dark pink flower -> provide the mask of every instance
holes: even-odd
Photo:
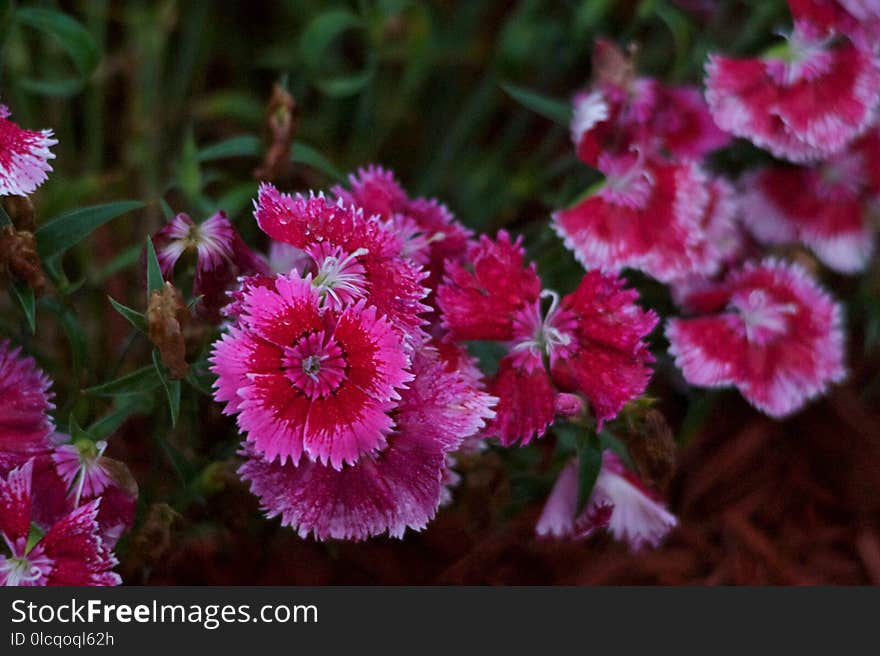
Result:
[[[506,341],[513,337],[513,317],[516,310],[522,306],[535,303],[539,296],[542,285],[533,265],[525,266],[524,261],[525,252],[520,238],[512,242],[509,234],[502,230],[494,241],[484,235],[469,248],[467,264],[450,263],[445,280],[437,292],[438,304],[443,314],[443,323],[453,340],[489,340]]]
[[[537,535],[558,538],[583,539],[602,529],[606,529],[618,540],[626,543],[634,552],[649,547],[656,547],[677,524],[676,518],[665,507],[657,494],[645,486],[633,473],[628,470],[618,456],[610,451],[604,451],[602,461],[602,466],[590,498],[581,513],[577,514],[578,480],[578,465],[576,460],[569,463],[564,467],[554,487],[536,526]]]
[[[42,527],[49,527],[56,521],[73,510],[95,499],[101,498],[97,519],[103,541],[107,547],[113,548],[121,535],[132,526],[134,522],[138,491],[136,483],[125,465],[103,455],[107,445],[105,441],[91,442],[86,439],[72,444],[68,435],[56,435],[56,446],[51,453],[34,461],[33,483],[34,491],[34,521]]]
[[[705,316],[670,320],[666,329],[671,353],[688,383],[703,387],[737,387],[746,399],[760,410],[774,417],[784,417],[800,409],[810,400],[824,393],[830,383],[839,382],[845,375],[841,308],[808,275],[800,266],[768,259],[760,263],[750,263],[728,275],[722,283],[708,286],[689,299],[687,305]]]
[[[450,266],[447,279],[437,292],[445,324],[452,339],[505,341],[509,350],[488,384],[488,391],[499,398],[496,416],[484,432],[499,438],[504,445],[529,442],[535,435],[541,436],[555,417],[557,392],[577,393],[587,399],[599,425],[617,415],[623,405],[643,392],[650,377],[652,358],[643,339],[656,326],[656,316],[637,307],[637,292],[623,289],[623,279],[588,271],[576,291],[562,298],[550,290],[542,292],[534,266],[524,264],[522,248],[501,231],[496,243],[484,237],[472,254],[476,259],[472,267]],[[545,311],[542,301],[548,299],[551,306]]]
[[[761,169],[745,177],[742,182],[743,215],[747,227],[759,241],[770,244],[803,242],[828,266],[842,273],[855,273],[865,268],[872,254],[874,237],[871,216],[880,195],[876,179],[880,158],[880,136],[873,130],[845,151],[819,164],[804,168],[778,167]]]
[[[4,475],[13,468],[22,465],[32,457],[46,453],[51,446],[49,438],[55,428],[48,413],[55,408],[52,403],[51,382],[44,372],[39,369],[32,358],[22,356],[20,348],[15,348],[7,341],[0,341],[0,475]]]
[[[598,167],[607,176],[599,189],[570,208],[554,212],[552,226],[585,268],[614,272],[626,267],[640,270],[657,279],[665,282],[694,273],[704,273],[715,264],[701,260],[699,249],[704,248],[706,237],[700,226],[711,201],[708,179],[698,166],[692,163],[671,164],[648,160],[638,152],[619,157],[602,154]]]
[[[806,21],[832,34],[840,34],[848,36],[860,48],[876,50],[880,35],[880,3],[875,0],[787,0],[795,21]]]
[[[155,234],[153,240],[160,266],[164,277],[170,279],[177,263],[184,254],[193,253],[196,258],[195,274],[193,284],[193,295],[201,298],[195,307],[198,312],[210,321],[219,321],[221,308],[228,302],[227,292],[239,276],[268,273],[269,269],[265,261],[246,246],[224,212],[220,211],[200,224],[196,224],[188,215],[180,213]]]
[[[393,409],[406,382],[412,379],[402,337],[378,311],[361,300],[341,308],[323,303],[322,295],[309,277],[277,275],[271,286],[252,287],[244,292],[239,319],[214,346],[212,370],[217,374],[215,400],[227,403],[226,413],[238,415],[238,423],[256,453],[268,460],[298,464],[303,453],[309,459],[341,470],[343,463],[355,463],[361,455],[383,448],[394,423],[388,413]]]
[[[583,394],[589,401],[591,410],[600,428],[603,422],[614,418],[625,404],[643,394],[651,376],[650,365],[654,360],[644,339],[656,326],[658,318],[652,311],[644,311],[637,305],[638,291],[624,288],[624,279],[591,271],[586,274],[575,291],[562,298],[558,313],[549,312],[543,330],[548,337],[544,338],[553,379],[559,390]]]
[[[97,520],[100,499],[96,499],[74,510],[53,524],[43,536],[29,545],[32,509],[31,489],[32,460],[11,471],[6,478],[0,478],[0,531],[10,555],[0,555],[0,584],[10,586],[100,586],[121,584],[120,577],[111,570],[118,563],[112,552],[102,543]]]
[[[413,355],[414,380],[401,393],[401,399],[393,411],[394,429],[387,437],[387,444],[380,450],[362,454],[357,461],[340,469],[304,459],[299,464],[270,462],[258,456],[250,444],[246,449],[247,460],[240,470],[241,477],[250,483],[252,492],[259,497],[268,516],[280,516],[283,524],[290,526],[304,538],[311,533],[318,540],[333,539],[361,540],[387,532],[391,537],[402,537],[406,529],[421,530],[434,515],[444,495],[444,485],[449,482],[447,455],[461,445],[464,439],[477,433],[491,414],[491,397],[475,389],[467,379],[451,372],[431,347],[423,347]]]
[[[709,151],[725,146],[731,138],[716,126],[699,89],[688,86],[667,86],[652,78],[636,77],[634,64],[629,57],[608,41],[601,40],[596,43],[593,60],[595,81],[589,90],[579,93],[574,97],[571,135],[580,159],[591,166],[596,166],[602,153],[620,157],[637,148],[654,157],[659,156],[677,159],[700,159]]]
[[[779,157],[795,162],[805,162],[825,158],[838,152],[867,129],[880,100],[880,63],[872,52],[860,49],[848,42],[836,43],[812,24],[800,20],[786,43],[758,59],[732,59],[716,55],[711,56],[707,65],[706,96],[716,122],[723,129],[749,140]]]
[[[411,199],[391,171],[375,165],[370,165],[349,176],[350,191],[338,186],[333,188],[333,193],[345,202],[361,208],[368,215],[376,215],[392,223],[392,230],[403,240],[403,253],[427,268],[429,275],[425,284],[431,291],[439,284],[444,272],[444,264],[447,259],[458,261],[462,259],[472,232],[456,220],[447,207],[435,200],[423,198]]]
[[[53,137],[52,130],[35,131],[22,129],[15,123],[9,120],[10,110],[4,105],[0,104],[0,196],[11,195],[25,196],[33,193],[47,178],[47,173],[53,169],[47,161],[56,156],[49,151],[50,147],[59,143]]]
[[[365,215],[362,209],[340,202],[331,202],[320,195],[307,197],[283,194],[268,183],[260,186],[255,214],[258,224],[272,239],[286,243],[306,252],[310,257],[311,282],[319,291],[323,302],[339,307],[356,300],[365,300],[372,305],[409,339],[422,339],[425,320],[421,315],[429,309],[422,302],[427,293],[422,281],[426,275],[416,263],[402,255],[402,243],[386,223]]]

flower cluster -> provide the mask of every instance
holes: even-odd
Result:
[[[268,185],[261,186],[254,215],[259,226],[272,240],[274,274],[245,277],[225,310],[231,325],[214,347],[212,360],[217,379],[215,396],[236,419],[246,439],[241,451],[246,460],[239,473],[261,500],[268,516],[277,516],[303,536],[357,540],[385,533],[400,538],[407,528],[418,530],[426,525],[448,494],[449,455],[478,433],[493,414],[495,399],[484,391],[473,364],[459,353],[439,346],[431,333],[424,281],[443,254],[439,244],[468,234],[441,206],[431,201],[409,199],[389,173],[373,167],[352,178],[352,190],[335,189],[335,201],[322,195],[289,196]]]
[[[22,356],[20,350],[3,341],[0,345],[0,531],[7,553],[0,553],[0,585],[117,585],[121,580],[112,570],[117,562],[111,551],[122,533],[133,524],[137,494],[137,487],[124,464],[103,456],[106,443],[82,439],[72,442],[69,436],[57,433],[49,414],[53,408],[50,381],[31,358]]]

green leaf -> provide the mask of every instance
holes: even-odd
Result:
[[[72,309],[55,298],[45,297],[40,300],[40,306],[45,308],[56,316],[64,331],[70,345],[73,371],[76,380],[79,380],[88,358],[88,343],[83,326]]]
[[[33,290],[23,283],[16,281],[9,285],[10,292],[22,309],[24,313],[32,334],[36,333],[35,304],[35,298]]]
[[[153,291],[161,290],[164,285],[164,281],[158,259],[151,239],[148,235],[146,239],[147,265],[147,297],[149,303],[149,297]]]
[[[305,164],[322,172],[335,180],[343,180],[344,174],[337,168],[333,164],[329,159],[310,146],[301,142],[295,142],[292,147],[291,152],[291,160],[295,163]]]
[[[198,152],[198,162],[206,162],[220,159],[238,157],[256,157],[260,155],[262,148],[261,140],[257,137],[253,135],[242,135],[227,139],[205,147]]]
[[[12,221],[3,207],[0,203],[0,228],[4,227],[8,225],[12,225]]]
[[[571,108],[569,103],[537,93],[521,87],[502,82],[501,87],[506,93],[523,106],[540,115],[564,127],[568,128],[571,118]]]
[[[175,214],[173,210],[164,198],[160,198],[159,203],[163,213],[163,215],[167,221],[171,221],[175,216]]]
[[[131,201],[122,201],[78,209],[55,218],[39,227],[35,233],[38,252],[44,260],[62,253],[76,244],[101,226],[113,219],[133,210],[143,207],[143,203]]]
[[[145,316],[141,313],[118,302],[110,296],[107,297],[116,311],[125,318],[138,330],[143,333],[147,333],[147,326]]]
[[[177,164],[176,171],[177,182],[187,198],[194,201],[198,199],[201,193],[203,182],[200,168],[198,151],[192,129],[189,129],[186,134],[180,159]]]
[[[138,414],[147,414],[152,408],[153,404],[151,399],[143,397],[119,397],[122,399],[133,399],[130,401],[124,402],[109,413],[92,424],[88,430],[96,439],[106,439],[114,433],[131,417]]]
[[[81,92],[85,86],[82,80],[78,79],[40,80],[29,78],[24,78],[19,83],[22,89],[32,94],[37,95],[55,98],[69,98],[74,96]]]
[[[96,441],[92,434],[81,427],[77,421],[73,413],[71,413],[69,417],[68,426],[68,431],[71,437],[71,442],[75,444],[76,443],[83,440]]]
[[[153,365],[149,365],[112,381],[85,389],[84,392],[95,396],[112,397],[139,394],[144,392],[151,391],[161,385],[161,381]]]
[[[590,432],[579,436],[577,447],[578,459],[578,495],[576,512],[577,516],[583,511],[592,493],[601,468],[602,460],[602,449],[594,432]]]
[[[61,11],[32,7],[23,7],[16,10],[15,17],[19,24],[25,25],[43,32],[56,38],[69,55],[81,77],[88,78],[96,68],[100,60],[100,49],[91,34],[77,21]]]
[[[169,379],[165,368],[160,359],[159,349],[153,349],[153,361],[155,369],[165,390],[168,401],[172,427],[175,427],[179,416],[181,395],[181,381]]]
[[[307,25],[300,38],[300,51],[302,60],[310,71],[315,84],[324,93],[333,97],[343,97],[355,94],[362,90],[374,76],[377,68],[374,56],[366,56],[367,62],[362,70],[349,73],[334,73],[328,69],[327,63],[335,60],[333,45],[346,31],[365,29],[365,22],[353,12],[343,9],[332,9],[319,15]]]

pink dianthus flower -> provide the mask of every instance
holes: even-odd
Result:
[[[0,104],[0,196],[11,195],[25,196],[31,194],[47,179],[47,173],[53,169],[47,161],[56,157],[49,149],[58,143],[51,130],[36,131],[23,129],[9,119],[10,111],[5,105]]]

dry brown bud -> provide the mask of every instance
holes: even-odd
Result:
[[[634,422],[634,430],[626,435],[625,439],[628,450],[640,474],[645,481],[654,485],[661,490],[665,490],[674,475],[675,469],[676,444],[671,430],[663,414],[655,409],[647,409],[642,417]]]
[[[22,280],[37,294],[41,294],[45,287],[46,281],[39,256],[37,252],[34,234],[28,231],[18,230],[8,225],[0,229],[0,273],[3,277],[16,278]]]
[[[290,151],[297,128],[297,106],[295,100],[291,94],[279,85],[275,84],[267,107],[266,120],[266,126],[269,138],[269,146],[265,154],[263,162],[254,172],[254,176],[259,180],[275,180],[284,176],[290,171]]]
[[[3,198],[3,206],[16,229],[31,232],[35,231],[35,214],[33,205],[29,197],[12,195]]]
[[[637,48],[634,44],[630,44],[625,52],[612,42],[601,38],[596,42],[593,53],[593,77],[594,83],[615,85],[619,87],[628,88],[636,76],[636,66],[635,61]]]
[[[186,349],[184,335],[184,330],[189,318],[189,311],[180,292],[170,282],[166,282],[161,290],[154,290],[150,296],[147,312],[148,337],[159,350],[162,362],[168,369],[171,377],[177,379],[185,378],[189,367],[185,359]]]

